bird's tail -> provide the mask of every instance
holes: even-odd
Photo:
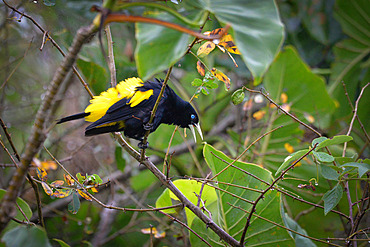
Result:
[[[80,113],[69,116],[63,118],[58,120],[57,124],[63,123],[69,121],[83,118],[89,115],[91,113],[87,113],[84,112]]]

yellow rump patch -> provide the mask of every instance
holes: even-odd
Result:
[[[120,82],[116,87],[110,88],[106,91],[102,92],[99,96],[94,96],[94,98],[90,100],[90,105],[85,109],[85,113],[91,113],[84,119],[89,122],[94,122],[104,116],[109,108],[114,104],[120,100],[124,98],[133,98],[130,102],[131,106],[132,107],[138,104],[143,100],[148,99],[153,93],[153,89],[146,92],[142,92],[136,91],[138,87],[143,86],[144,82],[139,78],[129,78],[125,80]],[[140,95],[136,96],[137,92]]]

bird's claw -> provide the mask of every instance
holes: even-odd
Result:
[[[144,145],[143,141],[139,142],[138,145],[139,149],[147,149],[149,146],[149,142],[146,142]]]
[[[147,130],[152,130],[153,124],[154,123],[146,123],[148,124],[144,124],[144,130],[149,131]]]

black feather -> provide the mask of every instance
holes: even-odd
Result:
[[[137,105],[132,107],[128,104],[131,99],[122,99],[111,106],[107,111],[103,117],[92,123],[86,128],[85,135],[88,136],[112,132],[123,131],[126,136],[133,139],[142,140],[146,131],[144,127],[149,121],[151,114],[151,112],[160,93],[162,86],[162,81],[157,79],[155,82],[149,81],[145,82],[142,86],[136,88],[136,91],[140,91],[144,92],[149,90],[153,90],[153,94],[148,99],[144,100]],[[197,124],[199,121],[197,113],[190,104],[182,99],[167,85],[157,109],[151,130],[153,132],[163,123],[171,125],[177,125],[183,128],[187,128],[192,124]],[[63,118],[57,122],[60,123],[89,116],[89,113],[80,113],[78,114]]]
[[[63,123],[69,121],[83,118],[91,114],[89,113],[82,112],[84,113],[80,113],[65,117],[59,120],[58,120],[57,124]]]

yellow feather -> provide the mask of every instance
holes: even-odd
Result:
[[[139,78],[129,78],[124,81],[121,81],[115,88],[110,88],[106,91],[102,92],[99,96],[94,96],[94,98],[90,100],[90,105],[85,109],[85,113],[89,113],[91,114],[84,119],[89,122],[94,122],[104,116],[109,108],[114,104],[120,100],[124,98],[134,98],[130,103],[132,108],[133,103],[139,104],[143,100],[147,99],[153,94],[153,90],[149,90],[146,92],[136,92],[137,87],[143,86],[144,82]],[[134,96],[139,93],[137,97]],[[152,91],[149,93],[147,92]]]
[[[137,91],[131,99],[129,103],[127,104],[130,104],[130,107],[134,107],[144,100],[148,99],[153,93],[153,90],[148,90],[148,91],[141,92],[143,91]]]

